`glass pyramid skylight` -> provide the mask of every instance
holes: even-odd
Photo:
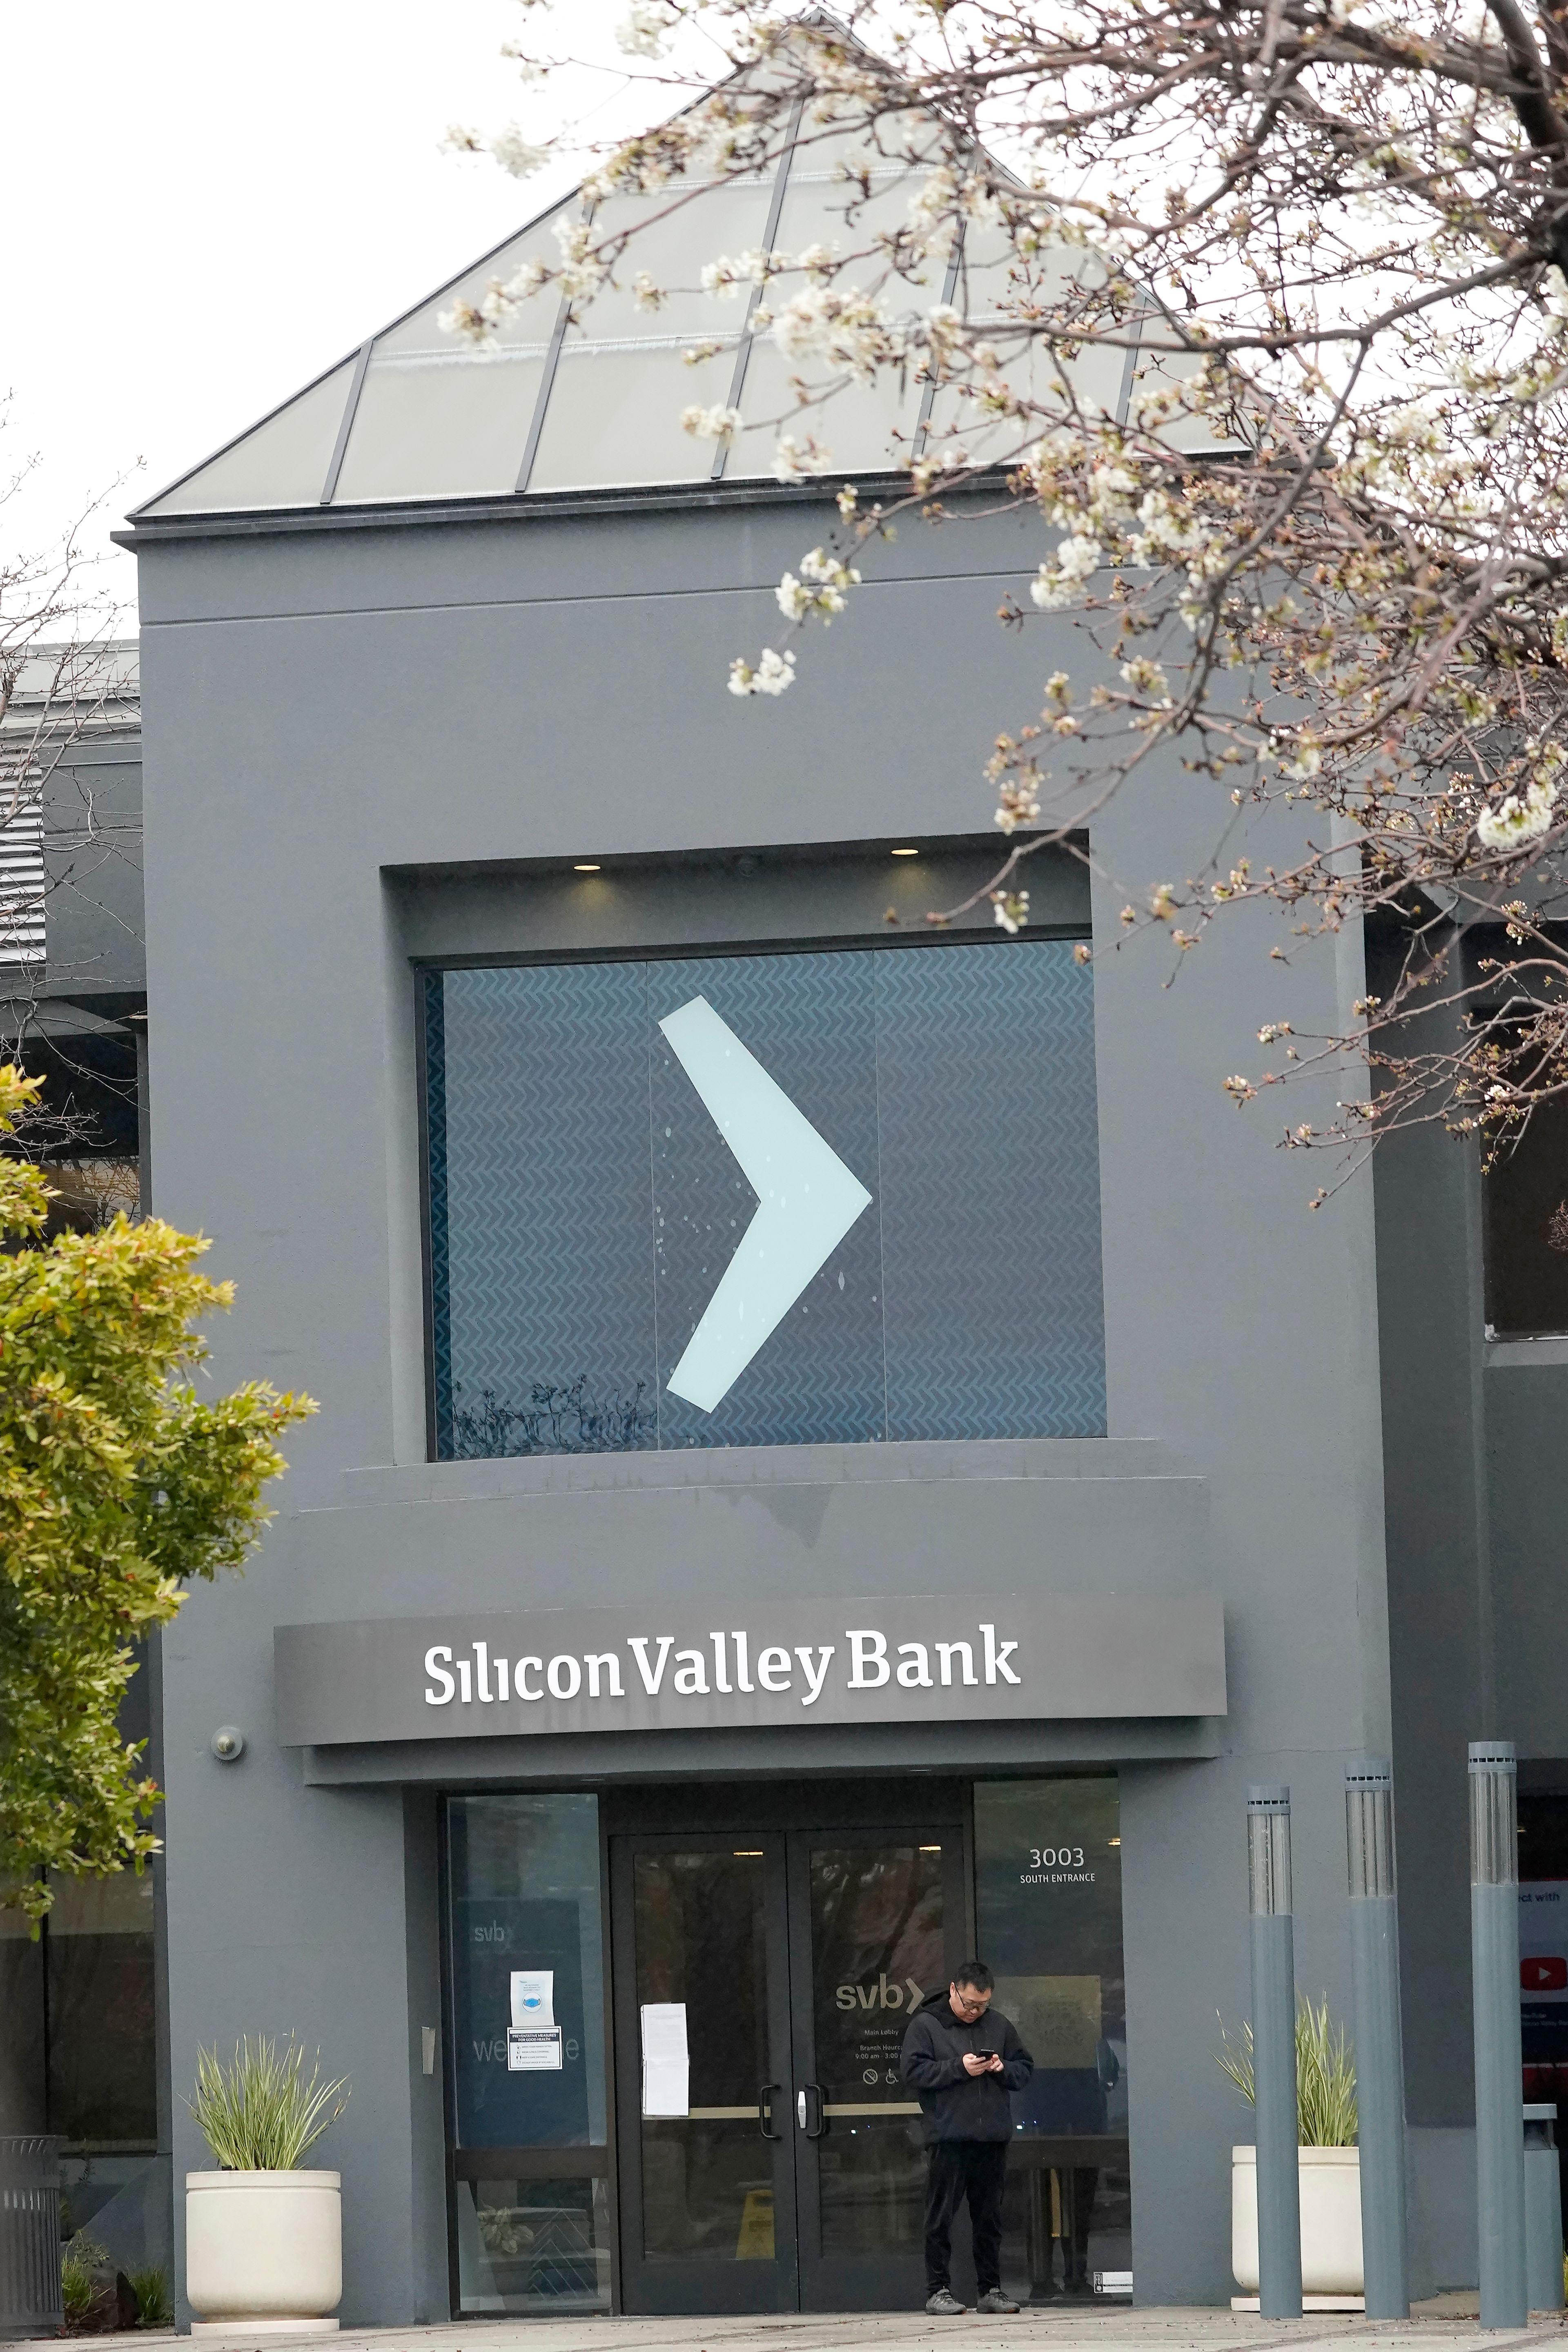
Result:
[[[622,274],[644,270],[669,294],[655,311],[639,307],[630,290],[608,286],[576,311],[548,289],[511,311],[489,345],[476,349],[439,323],[455,301],[479,301],[493,279],[508,280],[531,259],[558,264],[557,223],[582,215],[575,194],[388,328],[216,455],[136,510],[139,518],[564,493],[773,477],[778,432],[791,430],[794,371],[768,336],[747,334],[748,289],[724,300],[699,291],[703,264],[758,247],[794,253],[817,242],[860,253],[879,231],[907,221],[910,204],[938,157],[906,135],[911,160],[898,160],[832,131],[810,134],[765,175],[608,199],[592,215],[595,238],[643,220]],[[829,477],[891,471],[920,438],[964,425],[969,457],[984,459],[985,433],[952,394],[881,379],[872,387],[848,382],[824,404],[799,410],[794,435],[819,440]],[[1003,311],[1008,265],[1003,235],[970,226],[965,254],[930,264],[930,286],[903,288],[907,302],[956,302],[974,323],[994,324],[1007,375],[1048,377],[1051,362]],[[1084,406],[1121,415],[1132,378],[1122,352],[1090,348],[1070,372]],[[688,406],[738,406],[746,421],[728,447],[691,436],[679,422]],[[852,224],[846,224],[846,163],[869,173]]]

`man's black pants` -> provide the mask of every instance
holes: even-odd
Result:
[[[978,2289],[982,2295],[1001,2286],[1002,2203],[1009,2142],[953,2139],[935,2142],[930,2146],[926,2214],[925,2255],[928,2295],[950,2285],[952,2223],[961,2203],[967,2197]]]

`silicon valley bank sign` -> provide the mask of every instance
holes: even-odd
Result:
[[[486,1616],[286,1625],[275,1629],[279,1738],[286,1745],[332,1745],[572,1732],[970,1719],[1079,1719],[1219,1716],[1226,1711],[1223,1618],[1217,1596],[1199,1593],[1158,1597],[1036,1593],[987,1598],[970,1594],[798,1601],[770,1607],[752,1625],[715,1624],[708,1612],[547,1610]]]

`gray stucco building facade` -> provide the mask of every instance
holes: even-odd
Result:
[[[169,2053],[177,2095],[201,2047],[292,2031],[354,2089],[322,2157],[344,2174],[345,2323],[529,2310],[867,2307],[919,2293],[918,2153],[892,2059],[905,2006],[977,1943],[1041,2063],[1015,2147],[1006,2258],[1016,2289],[1214,2304],[1229,2296],[1229,2149],[1250,2125],[1214,2053],[1247,2010],[1244,1791],[1281,1780],[1294,1792],[1298,1984],[1349,2018],[1342,1774],[1363,1753],[1393,1755],[1397,1790],[1415,2285],[1426,2293],[1474,2277],[1463,1751],[1483,1732],[1518,1740],[1527,1791],[1567,1787],[1551,1459],[1568,1342],[1487,1336],[1479,1174],[1456,1146],[1408,1139],[1312,1216],[1302,1163],[1221,1089],[1266,1019],[1333,1031],[1367,982],[1364,943],[1345,934],[1278,963],[1266,916],[1219,925],[1170,987],[1160,941],[1119,945],[1121,899],[1205,858],[1220,824],[1209,787],[1169,761],[1095,815],[1080,856],[1043,853],[1018,938],[978,910],[933,933],[923,914],[970,898],[993,868],[983,761],[1050,669],[1083,659],[1066,614],[1017,641],[994,618],[1039,561],[1027,519],[907,527],[776,701],[727,696],[729,659],[776,634],[775,583],[836,520],[820,486],[675,474],[531,484],[573,324],[518,354],[494,481],[442,478],[464,373],[449,367],[426,427],[398,413],[407,478],[351,478],[363,402],[417,342],[405,321],[273,420],[276,488],[237,449],[134,518],[142,599],[150,1087],[155,1213],[207,1234],[238,1304],[213,1334],[213,1378],[308,1389],[322,1409],[293,1439],[276,1521],[245,1578],[194,1592],[162,1650]],[[715,1297],[756,1202],[805,1269],[795,1289],[754,1244],[750,1278],[785,1299],[759,1343],[722,1331]],[[175,2097],[174,2179],[205,2155]]]

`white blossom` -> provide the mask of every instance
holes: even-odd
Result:
[[[682,412],[680,421],[684,430],[697,438],[711,439],[727,446],[740,428],[742,421],[741,411],[732,405],[717,404],[707,407],[698,404],[688,405]]]
[[[634,0],[628,15],[616,29],[617,46],[627,55],[656,58],[662,55],[668,22],[663,11],[650,0]]]
[[[1544,777],[1537,777],[1525,793],[1507,795],[1500,803],[1484,811],[1475,824],[1477,838],[1486,849],[1508,854],[1542,836],[1552,829],[1556,794],[1554,782]]]
[[[1083,584],[1101,564],[1103,553],[1100,541],[1083,533],[1075,533],[1059,541],[1055,558],[1041,565],[1030,589],[1032,601],[1041,609],[1057,609],[1070,604],[1081,593]]]
[[[819,444],[809,435],[799,444],[792,436],[784,435],[777,441],[772,468],[776,478],[785,482],[805,478],[826,471],[831,464],[832,454],[830,449]]]
[[[531,299],[545,282],[548,273],[542,263],[532,259],[523,262],[501,289],[508,301],[516,304]]]
[[[592,233],[589,223],[581,218],[563,218],[555,224],[554,234],[563,252],[563,263],[559,275],[560,289],[569,299],[595,293],[608,276],[608,265],[590,250]]]
[[[879,299],[858,289],[812,284],[799,290],[777,313],[772,322],[773,340],[785,360],[797,363],[817,360],[847,368],[864,381],[872,378],[878,361],[889,355],[889,340]]]
[[[743,285],[764,285],[770,275],[789,265],[789,256],[750,247],[735,257],[722,256],[702,266],[700,276],[701,289],[710,295],[726,298],[735,295]]]
[[[551,158],[551,147],[527,141],[516,124],[512,124],[493,134],[488,143],[494,159],[511,176],[521,179],[536,173]]]
[[[793,683],[795,656],[791,650],[781,655],[772,648],[764,648],[754,668],[740,656],[731,662],[728,684],[731,693],[742,698],[762,693],[777,698]]]

